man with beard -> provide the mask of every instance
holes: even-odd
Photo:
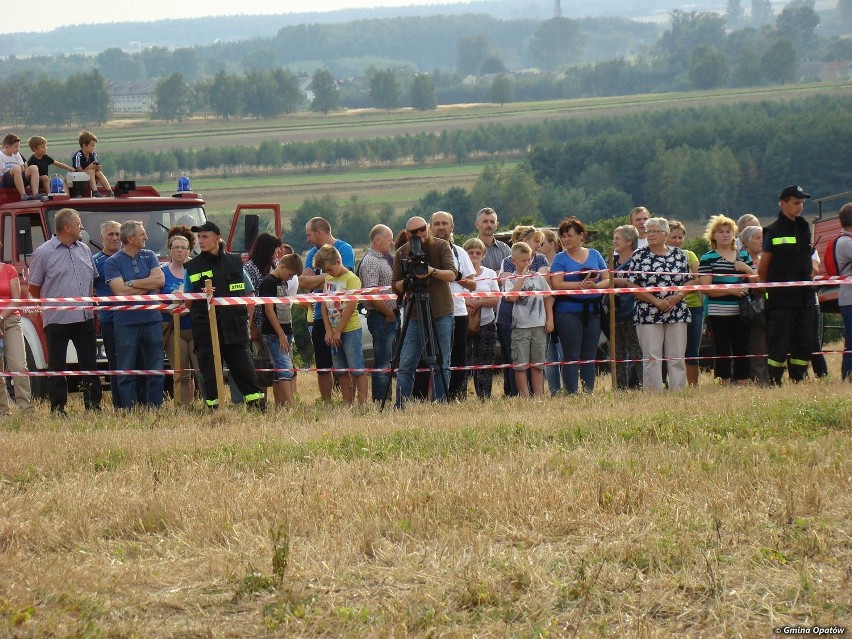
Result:
[[[435,357],[440,353],[441,359],[436,363],[442,370],[442,377],[432,379],[433,388],[432,393],[434,401],[446,402],[449,379],[450,356],[453,326],[453,300],[449,284],[458,278],[450,242],[431,236],[429,225],[423,217],[413,217],[406,223],[406,230],[411,240],[399,248],[395,255],[392,276],[394,290],[400,293],[406,292],[407,279],[403,264],[408,264],[416,237],[428,265],[425,273],[409,276],[425,281],[426,292],[428,296],[437,344],[433,344]],[[416,367],[422,353],[421,332],[428,332],[430,327],[424,326],[416,307],[411,305],[411,317],[404,320],[408,323],[400,353],[397,377],[397,407],[401,408],[412,395]]]

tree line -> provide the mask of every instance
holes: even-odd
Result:
[[[775,213],[778,189],[789,183],[800,183],[817,196],[849,190],[848,152],[843,141],[852,137],[852,101],[849,97],[833,98],[822,96],[789,102],[667,110],[660,112],[532,125],[542,136],[519,166],[496,163],[485,168],[471,189],[454,187],[442,192],[433,189],[407,210],[395,215],[387,205],[377,207],[357,198],[341,203],[330,197],[307,199],[293,219],[291,233],[300,234],[306,221],[316,215],[329,216],[353,238],[366,238],[372,225],[380,221],[400,229],[412,214],[427,217],[436,210],[451,211],[456,217],[456,230],[460,235],[474,233],[474,213],[483,206],[493,206],[503,219],[555,226],[570,214],[590,223],[620,215],[641,204],[663,217],[702,221],[721,212],[736,217],[748,211],[768,218]]]
[[[275,38],[172,50],[152,46],[134,54],[111,48],[90,59],[73,56],[6,60],[0,69],[4,94],[14,97],[0,104],[0,114],[8,121],[54,126],[72,120],[90,125],[110,111],[105,89],[83,93],[79,88],[81,77],[109,80],[158,79],[153,117],[176,121],[197,113],[264,118],[274,117],[307,107],[324,113],[340,107],[393,109],[404,105],[429,110],[438,104],[528,101],[778,84],[799,81],[803,61],[852,60],[852,39],[826,36],[852,27],[852,0],[841,0],[825,25],[811,0],[791,0],[777,16],[767,0],[752,0],[751,17],[745,17],[740,0],[729,0],[727,14],[677,10],[671,12],[671,24],[660,34],[659,28],[614,18],[527,20],[498,20],[484,16],[430,16],[283,27]],[[311,78],[320,99],[306,103],[301,78]],[[342,55],[359,61],[357,68],[339,64]],[[49,105],[37,104],[44,95],[57,96]],[[542,72],[518,72],[527,63]],[[69,85],[68,70],[75,69],[75,86]],[[591,55],[588,47],[604,48]],[[310,61],[302,66],[298,55]],[[239,64],[224,63],[238,57]],[[96,68],[81,74],[78,69]]]

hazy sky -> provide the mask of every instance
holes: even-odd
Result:
[[[283,0],[254,0],[244,3],[237,0],[147,0],[130,2],[126,0],[98,0],[81,3],[70,3],[65,0],[40,0],[32,4],[18,0],[3,5],[0,33],[39,31],[48,31],[62,25],[136,21],[150,21],[168,18],[178,18],[244,14],[273,14],[315,11],[328,11],[347,8],[384,6],[402,6],[420,4],[445,4],[459,0]]]

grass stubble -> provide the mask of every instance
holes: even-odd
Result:
[[[412,405],[404,412],[317,406],[309,396],[294,409],[255,417],[235,407],[212,414],[172,409],[120,418],[76,412],[66,421],[52,421],[42,406],[34,416],[15,416],[0,427],[0,636],[17,637],[576,637],[764,637],[779,625],[844,625],[852,616],[852,500],[850,496],[850,391],[834,378],[774,390],[720,387],[704,377],[700,389],[662,395],[597,391],[593,396],[532,401],[497,399],[446,406]]]

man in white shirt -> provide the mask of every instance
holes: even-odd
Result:
[[[467,253],[462,247],[453,243],[454,220],[452,214],[442,211],[438,211],[432,214],[430,224],[433,235],[450,243],[456,268],[459,273],[456,281],[450,283],[450,289],[454,296],[454,325],[451,356],[451,368],[467,366],[467,336],[468,314],[464,298],[456,297],[457,293],[475,290],[476,284],[474,279],[475,271]],[[466,399],[468,370],[451,370],[450,381],[448,392],[448,401]]]

